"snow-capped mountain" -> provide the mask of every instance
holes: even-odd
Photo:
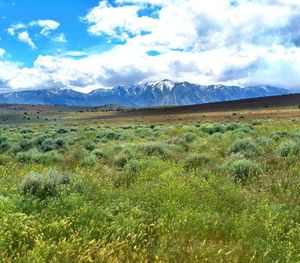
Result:
[[[117,104],[123,106],[131,106],[135,107],[154,106],[179,105],[188,105],[205,103],[240,99],[261,97],[288,94],[288,90],[280,88],[268,86],[259,86],[245,87],[217,85],[199,85],[186,82],[174,82],[170,80],[164,80],[160,81],[153,81],[135,85],[117,86],[111,89],[98,89],[86,94],[68,89],[57,89],[22,91],[0,94],[0,103],[38,104],[59,105],[82,106],[97,106],[109,104]]]

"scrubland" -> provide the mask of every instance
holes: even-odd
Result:
[[[300,119],[274,120],[270,119],[247,121],[176,123],[115,124],[111,125],[84,122],[76,125],[55,123],[19,125],[2,125],[0,129],[0,261],[5,262],[300,262],[300,256],[300,125]]]

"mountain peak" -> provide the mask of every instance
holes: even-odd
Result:
[[[257,86],[247,87],[216,85],[200,85],[187,82],[174,82],[168,79],[164,79],[159,81],[152,81],[135,85],[119,86],[109,89],[101,89],[95,90],[87,94],[85,94],[68,89],[61,89],[57,88],[48,90],[34,90],[25,92],[23,91],[0,94],[0,103],[37,104],[91,106],[97,106],[109,104],[116,104],[124,106],[142,107],[147,106],[185,105],[197,104],[222,101],[269,96],[288,94],[289,90],[267,86]]]
[[[145,83],[145,86],[148,87],[152,87],[152,89],[158,89],[162,91],[165,89],[170,90],[172,90],[174,88],[175,84],[176,83],[171,80],[168,79],[164,79],[160,81],[150,81]]]

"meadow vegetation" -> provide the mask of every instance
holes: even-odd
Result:
[[[299,197],[300,183],[300,133],[298,120],[268,120],[244,122],[195,123],[110,125],[81,123],[77,126],[47,123],[42,126],[34,124],[21,126],[5,125],[0,126],[0,262],[208,262],[300,262],[300,201]]]

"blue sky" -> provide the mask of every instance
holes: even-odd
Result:
[[[80,17],[85,16],[88,10],[97,5],[99,1],[95,0],[76,0],[72,1],[68,0],[52,0],[48,1],[32,0],[0,0],[1,34],[1,47],[5,49],[10,55],[11,60],[25,63],[25,65],[32,65],[39,54],[46,55],[55,55],[61,49],[62,51],[69,50],[74,50],[78,51],[95,48],[94,49],[106,50],[109,46],[104,40],[93,37],[87,33],[85,24],[80,21]],[[20,23],[28,23],[39,20],[48,20],[48,19],[56,21],[60,23],[59,28],[48,37],[43,37],[39,35],[40,27],[32,27],[30,30],[31,37],[38,48],[35,50],[25,45],[21,42],[16,40],[7,33],[7,29],[12,25]],[[54,37],[60,34],[64,34],[67,42],[56,42],[51,41],[51,37]]]
[[[0,91],[24,89],[58,88],[70,88],[85,92],[95,89],[168,78],[177,81],[187,81],[203,84],[212,84],[219,83],[231,85],[272,85],[298,90],[300,81],[300,0],[122,0],[0,0]]]

